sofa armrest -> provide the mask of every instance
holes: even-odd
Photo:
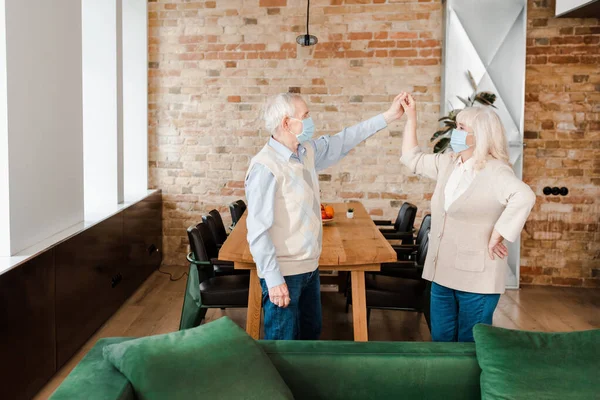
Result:
[[[134,390],[127,378],[123,375],[109,362],[103,359],[103,348],[108,345],[123,342],[133,338],[107,338],[105,339],[100,339],[51,396],[49,400],[70,400],[84,397],[88,400],[135,400]]]

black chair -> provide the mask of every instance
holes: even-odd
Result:
[[[230,228],[233,229],[235,226],[239,221],[246,210],[246,204],[242,201],[244,200],[239,200],[235,202],[230,204],[229,207],[230,212],[232,220],[232,224]]]
[[[382,264],[381,272],[367,273],[365,278],[367,316],[368,322],[371,309],[379,309],[424,312],[429,327],[428,292],[428,282],[421,277],[427,253],[429,238],[427,229],[418,248],[416,260]],[[352,296],[348,292],[346,312],[352,301]]]
[[[234,263],[230,261],[218,260],[219,252],[219,248],[209,224],[205,222],[202,222],[195,227],[199,229],[203,236],[203,243],[205,251],[209,260],[212,264],[216,276],[235,275],[250,275],[250,270],[244,270],[234,269]],[[203,216],[203,220],[214,223],[214,218],[210,215]]]
[[[407,244],[403,244],[399,246],[393,246],[396,251],[399,260],[407,261],[416,259],[418,249],[420,244],[424,238],[429,232],[431,227],[431,214],[427,214],[422,220],[421,224],[416,236],[413,239],[412,235],[410,236],[406,236],[406,241],[414,241],[414,243]]]
[[[413,240],[414,224],[417,212],[417,207],[410,203],[406,202],[401,206],[394,224],[389,220],[374,220],[376,225],[381,226],[380,230],[386,239],[391,240],[401,240],[403,244],[413,244]],[[383,228],[386,226],[394,226],[391,228]]]
[[[238,204],[241,210],[242,214],[246,211],[247,207],[246,203],[242,200],[238,200],[234,203]]]
[[[215,208],[209,212],[209,214],[202,217],[203,222],[208,225],[209,228],[213,235],[216,244],[219,249],[225,242],[228,236],[227,232],[220,214]]]
[[[189,227],[187,231],[192,252],[186,257],[190,263],[190,269],[180,324],[180,329],[185,329],[200,325],[209,308],[242,308],[247,307],[250,275],[216,275],[215,260],[211,257],[210,250],[205,244],[212,242],[212,234],[206,224],[201,223],[196,226]]]

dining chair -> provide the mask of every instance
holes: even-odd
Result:
[[[202,217],[202,221],[207,224],[210,230],[213,235],[214,241],[219,249],[225,242],[228,236],[227,232],[225,227],[221,216],[218,210],[214,209],[209,212],[209,214]]]
[[[414,243],[398,245],[400,246],[393,246],[398,256],[398,260],[407,261],[411,260],[415,260],[419,246],[424,238],[429,232],[431,228],[431,214],[426,214],[422,220],[417,235],[413,237],[412,234],[409,236],[405,236],[406,242],[413,241]]]
[[[237,200],[239,201],[234,202],[229,205],[230,215],[231,213],[232,224],[230,228],[232,230],[239,221],[241,218],[246,209],[246,204],[241,200]]]
[[[190,263],[190,267],[180,322],[180,330],[194,327],[200,325],[205,316],[208,309],[213,308],[242,308],[247,307],[250,275],[217,275],[215,266],[218,261],[211,257],[211,249],[205,245],[212,240],[212,234],[206,224],[202,223],[189,227],[187,231],[191,251],[186,258]]]
[[[234,263],[230,261],[220,260],[218,259],[220,246],[218,246],[213,233],[210,227],[210,223],[215,224],[214,218],[210,214],[203,216],[203,222],[195,226],[199,229],[202,236],[203,245],[208,257],[212,264],[216,276],[233,275],[249,275],[251,271],[247,270],[234,269]]]
[[[380,226],[380,231],[387,240],[401,240],[403,244],[413,244],[414,226],[418,207],[408,202],[403,203],[393,224],[391,220],[374,220],[375,225]]]
[[[428,305],[428,282],[421,278],[428,248],[429,238],[427,229],[417,251],[417,258],[413,261],[402,261],[381,264],[381,272],[366,273],[365,279],[367,314],[367,321],[369,321],[370,311],[374,309],[409,311],[424,313],[429,327],[430,323]],[[348,311],[348,306],[352,304],[352,297],[350,291],[347,295],[346,311]]]
[[[240,209],[242,214],[246,211],[247,207],[246,203],[242,200],[241,199],[234,202],[240,206]]]

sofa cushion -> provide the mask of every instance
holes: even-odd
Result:
[[[126,377],[114,368],[112,364],[103,358],[102,353],[104,348],[108,345],[124,342],[133,338],[104,338],[99,340],[96,344],[84,357],[70,373],[67,377],[50,397],[50,400],[69,400],[81,398],[84,392],[86,400],[105,400],[109,399],[120,400],[134,400],[135,398],[131,384]]]
[[[477,357],[482,373],[480,378],[482,399],[532,399],[536,400],[569,399],[598,399],[598,379],[600,368],[600,330],[595,330],[565,333],[551,333],[516,331],[479,324],[474,329]]]
[[[253,339],[227,317],[195,328],[162,335],[147,337],[107,346],[103,350],[104,358],[111,362],[119,371],[129,379],[139,400],[182,399],[293,399],[292,395],[268,357]]]

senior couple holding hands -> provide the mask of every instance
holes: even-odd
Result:
[[[490,107],[474,107],[465,109],[457,115],[457,128],[451,134],[452,153],[430,154],[423,153],[416,142],[417,115],[415,99],[404,91],[396,97],[387,111],[333,135],[314,138],[315,126],[306,103],[300,95],[289,93],[280,94],[268,100],[264,110],[265,125],[271,136],[267,144],[251,161],[245,182],[248,205],[247,225],[249,246],[256,264],[262,287],[265,330],[265,340],[317,340],[321,332],[321,307],[318,263],[322,246],[322,232],[318,172],[337,163],[357,145],[407,114],[400,161],[413,173],[437,181],[431,203],[432,216],[429,247],[422,277],[431,282],[431,332],[433,341],[473,341],[472,327],[478,323],[492,324],[492,317],[500,296],[504,292],[508,250],[503,241],[516,241],[535,202],[535,195],[529,187],[516,177],[509,162],[506,137],[500,119]]]

